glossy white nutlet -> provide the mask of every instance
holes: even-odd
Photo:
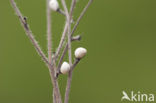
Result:
[[[70,70],[70,66],[68,62],[63,62],[62,66],[61,64],[60,72],[63,74],[67,74]]]
[[[87,50],[85,48],[81,47],[80,47],[76,49],[75,52],[75,57],[79,59],[83,58],[86,54],[87,52]]]
[[[57,0],[50,0],[49,5],[49,6],[52,10],[57,11],[59,8],[59,4]]]

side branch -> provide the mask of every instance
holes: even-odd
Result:
[[[76,22],[76,23],[73,28],[71,33],[71,37],[72,36],[77,28],[77,27],[79,24],[82,18],[86,12],[88,8],[91,4],[93,1],[94,0],[89,0],[89,1],[81,13],[79,17]]]
[[[70,18],[72,18],[73,13],[77,0],[72,0],[70,11]]]
[[[74,26],[71,33],[71,37],[72,37],[80,22],[82,18],[86,12],[88,8],[92,2],[94,0],[90,0],[85,7],[78,18],[75,25]],[[68,49],[64,49],[63,53],[65,53],[62,55],[66,55],[65,54]],[[65,48],[68,48],[68,44],[66,44]],[[58,58],[58,54],[55,59],[57,60]]]
[[[66,52],[68,49],[69,48],[65,47],[59,61],[56,73],[56,77],[57,77],[60,71],[60,68],[63,61],[64,55],[65,57]],[[71,38],[73,39],[70,41],[80,41],[81,40],[81,36],[79,35],[76,36]]]
[[[73,66],[69,72],[69,75],[68,76],[66,89],[65,96],[65,103],[68,103],[69,98],[69,94],[71,86],[72,76],[73,68],[72,70]],[[84,15],[88,7],[89,7],[93,0],[90,0],[86,6],[83,10],[78,19],[70,35],[71,38],[74,33],[80,21]],[[67,43],[65,48],[68,48],[69,48],[70,44],[69,46],[69,42],[68,45]],[[62,52],[65,53],[66,53],[66,51]],[[71,42],[71,39],[70,40]],[[66,50],[67,49],[65,49],[65,50]]]
[[[68,26],[66,22],[63,33],[62,34],[61,39],[59,45],[55,54],[55,59],[57,60],[58,57],[60,53],[63,46],[63,44],[65,40],[66,35],[68,28]]]
[[[20,21],[28,37],[32,43],[38,53],[42,58],[45,63],[46,63],[48,67],[51,67],[49,68],[50,74],[53,74],[51,75],[50,75],[52,80],[52,83],[57,95],[56,96],[58,97],[55,97],[60,99],[58,100],[61,100],[60,94],[57,81],[55,78],[53,66],[50,62],[49,64],[49,62],[45,55],[38,44],[33,35],[26,21],[26,18],[23,17],[20,11],[16,5],[15,1],[14,0],[10,0],[14,10],[15,10],[16,13],[19,18]],[[63,103],[60,101],[59,101],[59,103]]]
[[[35,39],[26,21],[26,18],[23,17],[20,11],[17,7],[15,2],[13,1],[15,0],[11,0],[11,2],[12,6],[16,13],[19,18],[20,21],[28,37],[32,43],[36,50],[43,60],[47,65],[51,65],[48,61],[48,60],[45,55],[41,49],[39,45]]]
[[[65,40],[66,35],[68,28],[68,23],[66,22],[62,36],[58,47],[55,55],[56,61],[58,57],[62,47],[63,47],[63,44]],[[72,15],[76,4],[76,0],[72,0],[72,2],[70,10],[70,15],[69,13],[71,21],[72,21]],[[63,3],[64,7],[64,9],[67,9],[65,5],[66,5],[64,1]],[[64,13],[65,17],[68,13]]]
[[[71,21],[70,14],[69,14],[65,0],[60,0],[62,1],[62,5],[63,5],[65,11],[66,17],[68,28],[68,55],[70,67],[72,64],[72,59],[71,46]]]

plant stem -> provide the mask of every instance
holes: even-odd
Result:
[[[46,10],[47,16],[46,15],[47,19],[47,38],[48,44],[47,42],[48,54],[48,60],[51,64],[52,62],[52,40],[51,42],[52,38],[51,25],[51,11],[49,7],[49,4],[50,0],[47,0],[47,6],[46,4],[47,10],[46,8],[47,12]],[[53,96],[52,94],[53,98],[53,103],[56,103],[56,98],[54,88],[53,90]],[[50,69],[50,66],[47,67]],[[50,75],[52,75],[51,73]]]
[[[86,12],[88,8],[92,2],[94,0],[90,0],[85,7],[76,21],[76,23],[73,28],[71,34],[71,38],[77,28],[82,18]],[[67,53],[65,52],[64,51],[66,51],[69,49],[63,49],[65,50],[62,52],[65,53],[65,54],[62,55],[65,55]],[[66,44],[65,48],[68,48],[68,44]],[[57,60],[58,58],[58,54],[55,59]],[[56,54],[57,54],[57,53],[56,52]]]
[[[64,55],[65,57],[66,52],[68,49],[69,48],[64,48],[63,52],[61,56],[58,64],[57,71],[56,73],[59,73],[60,72],[60,68],[63,61]]]
[[[50,74],[53,86],[53,90],[56,92],[54,92],[56,100],[57,103],[62,103],[61,96],[58,84],[57,79],[56,77],[55,79],[55,73],[54,68],[51,67],[50,70]]]
[[[68,103],[69,99],[69,94],[71,86],[72,76],[72,74],[73,70],[78,63],[79,63],[80,59],[76,59],[74,62],[74,64],[72,64],[72,58],[71,41],[73,40],[77,40],[78,37],[74,38],[72,38],[72,36],[74,33],[80,21],[84,15],[86,11],[92,2],[94,0],[89,0],[88,4],[85,7],[81,13],[74,26],[71,33],[71,24],[73,12],[75,7],[76,3],[77,0],[72,0],[70,11],[69,13],[67,7],[65,0],[61,0],[64,8],[65,13],[62,11],[57,11],[59,12],[66,16],[66,22],[62,36],[57,50],[55,55],[53,55],[55,57],[52,57],[52,39],[51,24],[51,11],[49,7],[49,0],[47,0],[47,38],[48,44],[47,42],[48,52],[48,59],[45,55],[41,49],[39,45],[33,35],[28,25],[25,17],[23,17],[14,0],[10,0],[14,10],[19,18],[20,21],[26,33],[26,34],[32,43],[34,47],[38,53],[41,57],[42,59],[48,67],[50,74],[51,80],[53,87],[53,103],[62,103],[62,101],[61,96],[57,79],[57,77],[55,77],[55,73],[59,72],[56,70],[55,72],[56,65],[55,64],[58,57],[62,48],[63,48],[63,44],[65,41],[66,33],[68,33],[68,41],[64,49],[58,65],[58,70],[59,70],[60,67],[64,57],[68,49],[68,54],[69,62],[71,69],[68,74],[66,90],[65,94],[65,98],[64,103]]]
[[[77,0],[72,0],[70,11],[70,18],[72,18],[73,13],[76,3]]]
[[[71,53],[71,15],[69,13],[65,2],[65,0],[61,0],[62,1],[62,5],[63,5],[65,11],[66,17],[67,19],[66,20],[67,20],[67,24],[68,24],[68,42],[67,43],[68,43],[68,58],[69,58],[69,65],[70,65],[70,68],[72,66],[72,53]],[[69,86],[67,86],[67,88],[66,88],[66,92],[65,92],[65,100],[64,100],[64,103],[68,103],[69,88],[68,88]],[[69,78],[70,78],[70,73],[68,73],[68,79],[67,82],[69,81]],[[67,84],[68,84],[68,83]]]
[[[19,18],[20,21],[28,37],[32,43],[38,53],[42,58],[45,63],[46,63],[48,67],[51,67],[49,69],[52,82],[54,90],[56,91],[56,98],[59,98],[59,102],[57,103],[62,103],[60,93],[58,86],[57,80],[56,79],[54,75],[55,74],[53,66],[48,60],[38,44],[33,35],[26,21],[26,20],[22,15],[20,11],[16,5],[15,1],[14,0],[10,0],[14,10],[15,10],[16,13]]]
[[[72,76],[73,69],[72,68],[74,68],[73,66],[71,69],[69,72],[68,76],[66,89],[65,96],[65,102],[63,103],[68,103],[69,99],[69,94],[71,86]],[[87,9],[92,2],[94,0],[90,0],[87,5],[86,5],[84,9],[80,15],[80,16],[77,21],[70,35],[71,38],[72,36],[74,33],[74,32],[76,29],[81,19],[84,15]],[[67,44],[65,48],[70,48],[67,46],[70,44]],[[65,53],[64,51],[63,53]],[[71,41],[71,40],[70,39],[70,41]],[[66,50],[67,49],[65,49],[65,50]]]
[[[68,27],[67,23],[68,24],[67,22],[66,22],[62,36],[57,50],[56,53],[55,57],[57,58],[60,52],[62,47],[63,47],[63,44],[65,40],[66,34]],[[76,2],[76,0],[72,0],[72,6],[70,12],[70,18],[72,18],[73,9],[74,9]],[[66,17],[66,14],[65,15]]]
[[[70,14],[67,13],[65,14],[70,16],[67,16],[68,24],[68,44],[67,42],[68,46],[68,50],[69,62],[71,68],[72,66],[72,62],[71,47],[71,25],[70,21],[72,20],[72,16],[74,8],[76,4],[76,0],[72,0],[72,2],[70,10]],[[65,98],[64,103],[68,103],[69,99],[69,95],[71,84],[72,77],[72,73],[71,72],[73,71],[70,70],[68,74],[67,83],[65,95]],[[67,12],[66,8],[64,6],[65,11]]]
[[[53,71],[54,72],[50,72],[51,78],[53,81],[55,86],[53,88],[53,102],[56,103],[62,103],[61,96],[59,89],[58,83],[55,77],[55,62],[54,57],[52,61],[52,34],[51,25],[52,27],[51,22],[51,9],[49,7],[49,1],[51,0],[47,0],[47,38],[48,44],[47,42],[48,46],[47,44],[48,50],[48,56],[49,62],[53,64],[53,65],[52,69],[49,65],[49,70]]]
[[[73,35],[75,31],[77,28],[77,27],[79,24],[82,18],[86,12],[88,8],[93,1],[94,0],[89,0],[89,1],[81,13],[79,17],[76,22],[76,23],[73,28],[71,34],[72,35]]]
[[[58,63],[57,70],[56,74],[57,73],[59,73],[60,72],[60,68],[63,61],[63,59],[65,55],[68,48],[64,48],[63,52]],[[81,40],[81,36],[80,35],[76,35],[78,36],[72,37],[71,41],[80,41]]]
[[[15,11],[17,15],[18,16],[21,23],[26,33],[26,34],[32,43],[37,52],[41,57],[43,60],[47,65],[51,65],[51,63],[49,63],[49,62],[45,55],[41,49],[39,45],[33,35],[26,21],[22,15],[20,11],[17,7],[15,2],[13,1],[15,0],[10,0],[13,8]]]
[[[60,53],[63,46],[64,40],[65,42],[66,33],[68,29],[68,27],[67,22],[66,22],[63,33],[62,34],[61,39],[59,45],[55,54],[55,58],[57,59],[59,55],[59,53]]]
[[[48,52],[48,57],[50,64],[52,61],[52,40],[51,42],[52,38],[51,25],[51,11],[49,7],[49,1],[51,0],[47,0],[47,38],[48,44],[47,42],[48,46],[47,44]]]
[[[72,65],[72,59],[71,46],[71,35],[70,37],[71,29],[71,20],[67,7],[65,0],[61,0],[62,2],[62,4],[64,8],[66,16],[66,20],[68,25],[68,54],[69,60],[69,64]]]

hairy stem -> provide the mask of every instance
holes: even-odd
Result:
[[[73,28],[71,34],[71,38],[77,28],[82,18],[86,12],[88,8],[92,2],[94,0],[90,0],[85,7],[76,21],[76,23]],[[68,49],[64,49],[64,51],[62,52],[66,54],[66,52],[63,52],[69,50]],[[65,48],[68,48],[68,44],[66,44]],[[55,59],[57,60],[58,58],[58,54]],[[56,54],[57,54],[57,53],[56,52]]]
[[[57,50],[56,53],[55,57],[57,58],[63,46],[63,44],[65,40],[66,34],[68,27],[67,23],[68,24],[67,22],[66,22],[62,36]],[[76,0],[73,0],[72,3],[71,9],[70,12],[70,17],[72,21],[72,15],[76,2]],[[64,3],[63,5],[65,5]],[[66,14],[65,15],[66,17]]]
[[[19,18],[20,21],[28,37],[32,43],[38,53],[42,58],[45,63],[46,63],[48,67],[51,67],[49,69],[52,82],[54,90],[56,91],[56,95],[57,97],[55,98],[61,98],[60,95],[60,91],[59,90],[57,81],[54,75],[55,73],[53,67],[53,66],[48,60],[38,44],[33,35],[26,21],[26,18],[23,17],[20,11],[16,5],[15,1],[14,0],[10,0],[14,10],[15,10],[16,13]],[[57,102],[60,103],[62,103],[62,101]]]
[[[68,76],[66,89],[65,96],[65,102],[63,103],[68,103],[69,99],[69,95],[71,86],[72,76],[73,69],[72,68],[74,68],[73,66],[71,69],[69,72]],[[77,21],[70,35],[71,38],[72,36],[74,33],[74,32],[76,29],[81,19],[84,15],[87,9],[92,2],[94,0],[90,0],[80,15],[80,16]],[[65,48],[70,48],[69,47],[69,45],[68,42]],[[63,52],[64,53],[67,51]],[[70,39],[70,41],[71,41],[71,40]],[[65,49],[65,50],[66,50],[67,49]]]
[[[72,0],[72,2],[70,10],[70,14],[66,14],[70,16],[69,17],[67,16],[69,20],[68,23],[69,23],[68,26],[68,42],[67,45],[68,43],[68,48],[69,62],[70,66],[72,66],[72,62],[71,49],[71,25],[70,21],[72,20],[72,15],[76,4],[76,0]],[[71,72],[73,71],[70,70],[68,74],[67,83],[65,95],[65,98],[64,103],[68,103],[69,99],[69,95],[71,84],[72,77],[72,73]]]
[[[68,52],[69,64],[71,68],[72,64],[72,59],[71,46],[71,17],[69,13],[66,5],[65,0],[61,0],[62,2],[62,4],[64,8],[67,20],[66,18],[68,26],[68,43],[67,41],[68,45]],[[64,103],[68,103],[68,102],[69,89],[67,86],[65,94],[65,98]],[[68,79],[70,76],[69,77],[70,73],[69,72]],[[67,79],[67,81],[68,81],[68,80]]]
[[[52,38],[51,25],[51,11],[49,7],[49,1],[51,0],[47,0],[47,38],[48,44],[47,42],[48,53],[48,57],[50,64],[52,61]]]
[[[68,54],[69,60],[69,64],[72,65],[72,59],[71,46],[71,35],[70,37],[71,29],[71,20],[67,7],[65,0],[61,0],[62,2],[63,7],[65,11],[67,24],[68,24]]]
[[[51,42],[52,38],[51,25],[51,11],[49,7],[49,4],[50,0],[47,0],[47,6],[46,4],[47,10],[46,8],[47,18],[47,38],[48,44],[47,42],[48,54],[48,60],[51,64],[52,62],[52,40]],[[57,103],[58,100],[55,95],[56,95],[55,91],[54,90],[56,89],[53,89],[53,96],[52,94],[53,98],[53,103]],[[50,65],[48,68],[50,69]],[[51,73],[50,75],[52,75]]]
[[[60,53],[63,46],[64,40],[65,42],[66,33],[68,29],[68,26],[66,22],[63,33],[62,34],[60,42],[56,52],[55,57],[57,60],[59,53]]]
[[[50,72],[51,77],[53,81],[52,82],[54,81],[55,86],[53,88],[53,103],[62,103],[61,96],[59,89],[58,83],[55,77],[55,60],[53,59],[52,61],[52,32],[51,27],[52,29],[51,25],[52,27],[51,22],[51,11],[49,7],[49,1],[51,0],[47,0],[47,36],[48,44],[47,42],[48,46],[47,44],[48,50],[48,56],[49,62],[53,64],[53,68],[49,67],[49,69],[52,69],[50,70],[54,72]]]
[[[32,43],[37,52],[41,57],[43,60],[47,65],[51,65],[43,52],[40,47],[33,35],[26,21],[26,18],[23,17],[20,11],[17,7],[15,2],[13,1],[15,0],[10,0],[13,8],[15,11],[17,15],[18,16],[21,23],[26,33],[26,34]]]
[[[89,0],[88,4],[85,7],[78,18],[71,32],[71,24],[73,12],[75,7],[76,3],[77,0],[72,0],[71,6],[70,8],[70,12],[68,12],[67,6],[65,0],[61,0],[63,5],[64,11],[59,10],[58,12],[61,13],[66,16],[66,22],[62,36],[57,50],[55,55],[52,56],[52,40],[51,23],[51,11],[49,7],[49,0],[47,0],[47,36],[48,44],[47,42],[48,52],[48,59],[45,55],[41,49],[39,45],[33,35],[27,23],[27,21],[25,17],[23,17],[15,2],[13,1],[15,0],[10,0],[13,7],[26,33],[26,34],[32,43],[34,47],[38,53],[41,57],[44,62],[45,62],[49,69],[51,80],[53,87],[53,103],[62,103],[61,95],[60,92],[58,83],[57,78],[55,75],[56,72],[57,74],[60,67],[64,57],[68,49],[68,54],[69,62],[71,69],[69,72],[67,80],[67,84],[66,88],[65,97],[64,103],[68,103],[69,99],[70,87],[71,89],[72,74],[73,70],[80,60],[78,59],[75,60],[73,64],[72,63],[72,58],[71,41],[74,40],[78,40],[80,39],[80,35],[79,37],[72,38],[72,36],[74,33],[80,21],[84,15],[89,6],[92,2],[94,0]],[[64,49],[58,65],[58,70],[55,71],[56,65],[55,63],[59,55],[65,41],[66,34],[68,34],[68,40]]]
[[[72,18],[73,13],[76,3],[77,0],[72,0],[70,11],[70,18]]]
[[[60,68],[63,61],[65,55],[68,48],[64,48],[63,52],[58,63],[57,70],[56,74],[57,73],[61,72],[60,71]],[[76,35],[78,36],[72,37],[71,41],[80,41],[81,40],[81,36],[80,35]]]

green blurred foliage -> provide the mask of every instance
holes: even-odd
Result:
[[[72,47],[73,51],[77,47],[82,46],[88,49],[88,54],[75,69],[73,77],[72,86],[70,96],[70,103],[121,103],[122,90],[129,91],[133,90],[148,93],[155,93],[156,85],[155,79],[156,77],[156,15],[156,0],[94,0],[94,1],[79,25],[74,35],[83,34],[82,41],[73,43]],[[31,44],[19,22],[18,18],[15,14],[10,4],[9,0],[0,0],[0,73],[0,103],[51,103],[52,99],[52,89],[48,69],[42,61]],[[16,0],[17,4],[22,12],[24,16],[28,17],[28,22],[36,38],[47,56],[46,41],[46,4],[45,0]],[[65,18],[61,15],[53,12],[52,20],[53,44],[54,51],[55,50],[60,39],[65,22],[64,23]],[[78,0],[74,14],[74,21],[77,18],[88,0]],[[67,75],[64,76],[60,76],[59,80],[62,97],[64,96]],[[67,0],[68,8],[71,0]]]

